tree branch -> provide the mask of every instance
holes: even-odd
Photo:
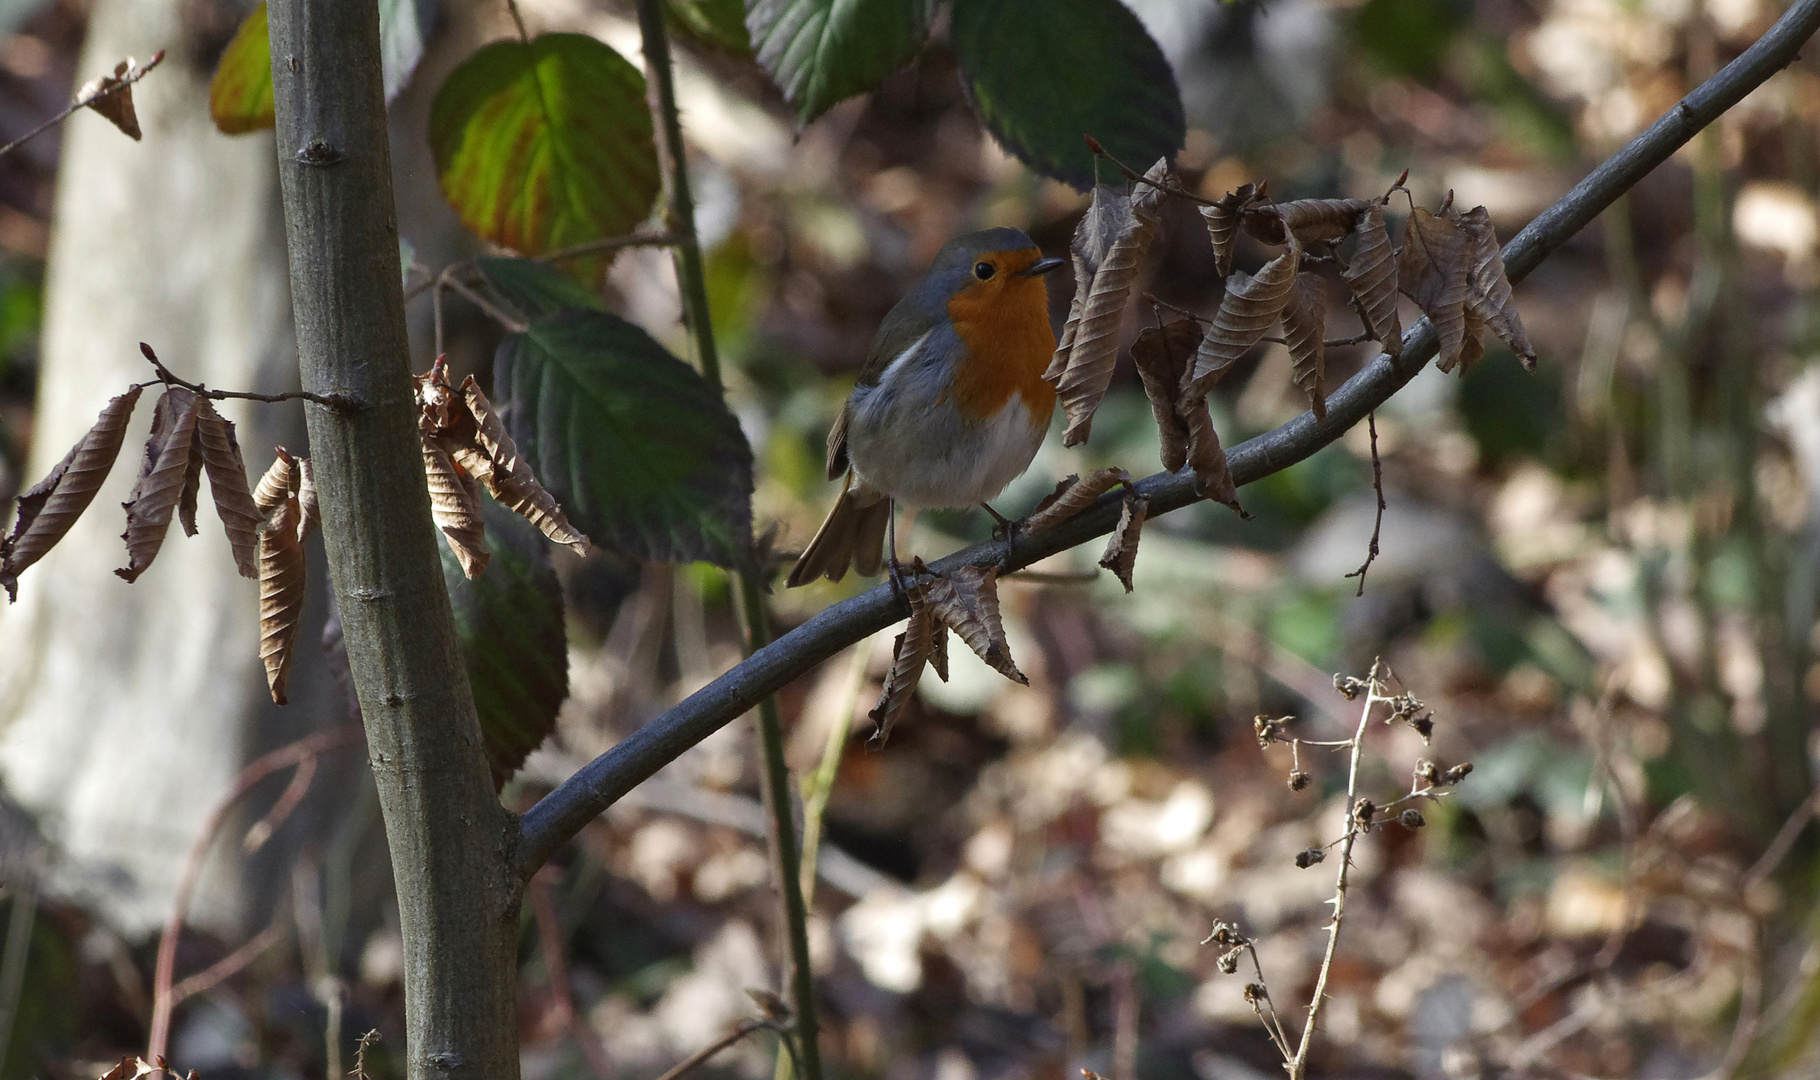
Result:
[[[908,607],[886,584],[824,610],[638,730],[572,776],[524,815],[520,871],[532,873],[566,840],[625,793],[723,725],[838,651],[908,615]],[[1820,0],[1798,0],[1761,39],[1605,162],[1523,229],[1502,251],[1510,280],[1517,282],[1707,125],[1795,58],[1802,44],[1820,27]],[[1412,379],[1435,354],[1436,340],[1431,324],[1423,318],[1405,334],[1401,358],[1380,354],[1329,397],[1325,420],[1307,413],[1229,450],[1228,465],[1235,484],[1249,484],[1297,463],[1334,441]],[[1102,498],[1094,507],[1050,530],[1017,538],[1015,553],[1002,540],[981,544],[938,562],[935,569],[995,565],[1010,572],[1109,532],[1116,525],[1123,493]],[[1158,473],[1136,484],[1153,518],[1196,502],[1192,475]]]

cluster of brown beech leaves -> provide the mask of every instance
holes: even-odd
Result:
[[[153,563],[174,515],[187,535],[194,536],[201,477],[205,472],[240,575],[260,581],[260,654],[274,702],[286,704],[286,684],[305,595],[304,541],[318,523],[317,496],[309,459],[275,447],[275,459],[252,490],[233,424],[217,413],[210,399],[232,395],[167,381],[156,405],[136,484],[125,504],[127,565],[115,573],[132,583]],[[589,546],[521,458],[486,397],[469,377],[458,390],[450,386],[440,356],[428,374],[414,378],[420,432],[435,517],[469,579],[480,575],[489,560],[479,502],[481,489],[538,526],[551,539],[584,554]],[[0,544],[0,584],[14,600],[18,576],[60,541],[93,499],[119,456],[131,416],[144,388],[156,382],[136,385],[107,403],[97,421],[45,478],[19,497],[16,523]],[[169,379],[150,346],[141,343],[143,354]]]
[[[1392,247],[1384,212],[1406,175],[1379,199],[1309,199],[1275,204],[1262,185],[1248,184],[1212,202],[1187,194],[1163,160],[1129,184],[1101,184],[1071,243],[1076,290],[1057,350],[1046,373],[1066,413],[1065,445],[1086,441],[1094,413],[1110,384],[1122,343],[1122,324],[1142,261],[1158,229],[1163,199],[1177,196],[1200,204],[1226,290],[1212,319],[1190,316],[1139,331],[1129,350],[1158,424],[1162,462],[1170,472],[1191,468],[1197,492],[1243,513],[1206,398],[1238,360],[1263,340],[1281,341],[1291,353],[1293,382],[1306,393],[1316,418],[1326,417],[1325,349],[1372,339],[1393,357],[1402,351],[1398,294],[1406,295],[1433,322],[1439,341],[1437,363],[1442,371],[1464,370],[1484,355],[1484,333],[1489,328],[1531,369],[1536,359],[1513,302],[1496,235],[1483,205],[1462,213],[1453,207],[1451,191],[1434,213],[1412,204],[1400,247]],[[946,680],[946,632],[952,628],[993,668],[1022,683],[1004,642],[993,570],[966,568],[928,581],[919,562],[905,587],[912,611],[872,718],[881,743],[911,697],[926,661]],[[1083,480],[1070,476],[1020,528],[1038,532],[1079,513],[1116,485],[1127,487],[1121,517],[1100,564],[1116,574],[1128,592],[1147,505],[1123,470],[1106,469]],[[1327,291],[1316,269],[1334,267],[1363,329],[1353,338],[1327,341]],[[1283,250],[1251,276],[1231,269],[1239,232]],[[1265,338],[1280,323],[1282,338]]]

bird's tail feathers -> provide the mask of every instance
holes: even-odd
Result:
[[[798,587],[822,576],[837,582],[844,577],[849,567],[866,576],[878,574],[882,566],[885,537],[891,521],[891,501],[850,474],[836,503],[786,579],[786,587]]]

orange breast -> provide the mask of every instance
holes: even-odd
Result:
[[[1047,293],[1042,278],[1020,278],[1007,273],[994,280],[964,289],[947,303],[947,310],[960,339],[971,355],[962,362],[951,389],[955,404],[966,418],[979,421],[998,415],[1014,394],[1020,394],[1031,414],[1032,427],[1047,427],[1055,401],[1054,389],[1041,378],[1057,345],[1049,323]]]

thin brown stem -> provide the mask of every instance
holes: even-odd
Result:
[[[608,1080],[614,1073],[612,1062],[594,1031],[575,1010],[565,962],[565,949],[559,921],[551,893],[550,881],[558,875],[554,869],[546,867],[533,876],[527,888],[527,898],[531,904],[540,949],[560,1025],[574,1038],[592,1073],[600,1080]]]
[[[522,333],[528,328],[528,324],[505,312],[478,292],[445,270],[439,282],[463,296],[500,324],[509,332]],[[439,335],[438,354],[441,355],[442,349]]]
[[[23,135],[0,147],[1,157],[67,119],[82,108],[93,106],[98,102],[121,92],[137,82],[162,62],[166,52],[161,49],[156,52],[144,67],[129,70],[116,81],[111,81],[92,94],[77,99],[59,113],[42,122]]]
[[[1368,570],[1380,553],[1381,528],[1386,505],[1382,481],[1382,469],[1375,426],[1375,410],[1367,415],[1373,473],[1373,485],[1377,502],[1374,529],[1369,543],[1366,559],[1356,571],[1346,574],[1347,578],[1357,577],[1359,581],[1356,596],[1362,597]]]
[[[287,919],[281,915],[274,918],[266,928],[228,955],[202,971],[187,977],[170,989],[170,995],[172,1008],[196,994],[205,993],[237,974],[286,937],[288,932]]]
[[[700,1066],[722,1051],[754,1032],[772,1027],[766,1021],[750,1019],[742,1022],[721,1039],[691,1055],[660,1076],[657,1080],[677,1080]]]
[[[212,400],[240,399],[268,403],[277,403],[294,400],[303,400],[325,406],[338,412],[349,413],[359,411],[364,404],[354,397],[338,394],[318,394],[302,390],[270,395],[238,391],[212,390],[199,383],[191,382],[178,377],[163,364],[149,344],[140,342],[140,351],[154,367],[159,377],[155,382],[178,386]],[[153,385],[149,382],[138,385]]]

